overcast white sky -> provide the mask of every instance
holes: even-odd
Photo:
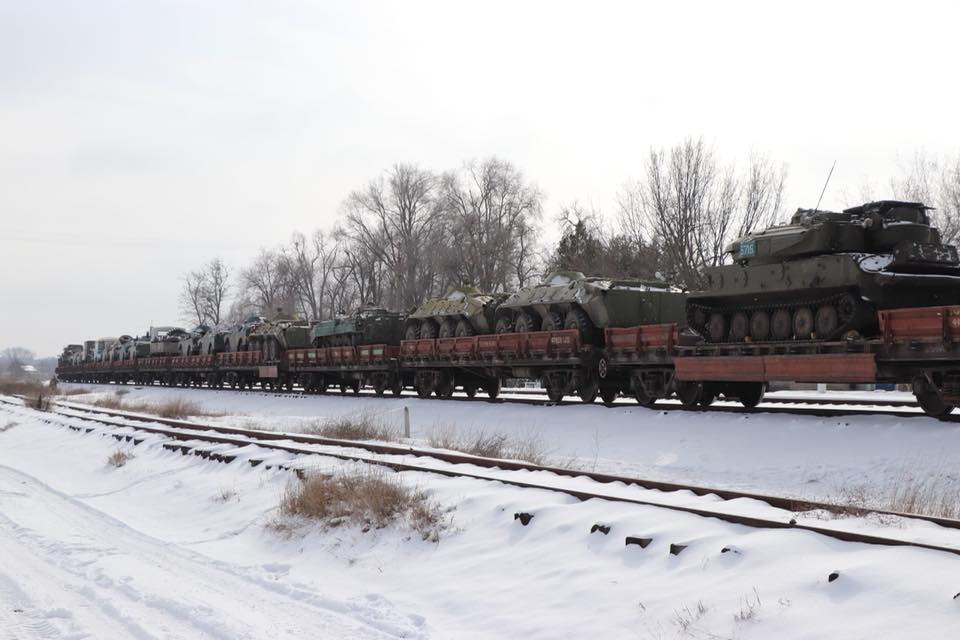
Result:
[[[639,174],[646,150],[702,134],[723,155],[742,162],[752,150],[767,153],[790,169],[787,209],[814,205],[832,161],[839,162],[823,206],[843,207],[867,181],[885,186],[901,161],[920,148],[933,153],[958,153],[957,13],[952,3],[730,2],[356,2],[173,2],[0,0],[0,348],[17,343],[49,356],[71,341],[143,331],[150,325],[176,322],[179,279],[184,272],[217,255],[239,267],[262,247],[284,242],[293,231],[333,226],[344,196],[398,160],[442,171],[467,159],[495,154],[514,162],[545,191],[548,219],[563,204],[576,200],[612,215],[615,195],[622,182]]]

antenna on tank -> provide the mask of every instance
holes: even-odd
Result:
[[[829,172],[823,188],[814,211],[818,211],[823,197],[825,193],[827,187],[831,178],[836,165],[836,160],[835,160]]]

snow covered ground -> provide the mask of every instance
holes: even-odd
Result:
[[[960,557],[928,551],[844,543],[802,531],[756,530],[670,511],[599,501],[581,503],[562,495],[470,480],[402,473],[403,481],[421,488],[447,510],[451,525],[438,543],[425,542],[400,527],[364,532],[349,526],[325,531],[309,525],[287,538],[266,527],[291,473],[246,465],[240,460],[260,453],[244,450],[239,461],[225,465],[162,450],[159,436],[147,436],[124,468],[109,467],[105,459],[119,446],[113,439],[45,424],[25,410],[3,408],[0,421],[0,638],[507,638],[795,638],[955,638],[960,607]],[[709,415],[706,423],[684,425],[691,417],[632,408],[561,407],[536,409],[551,418],[573,411],[588,429],[607,427],[644,416],[633,432],[642,434],[659,420],[675,420],[687,439],[725,440],[711,431],[734,428],[725,438],[742,438],[737,416]],[[342,398],[274,399],[259,397],[233,399],[252,416],[261,408],[278,427],[291,415],[310,416],[308,410],[346,413],[349,405],[391,402]],[[500,427],[520,426],[532,407],[409,401],[418,430],[430,426],[416,421],[422,414],[464,412],[463,425],[487,424],[500,411]],[[870,440],[878,426],[851,425],[823,430]],[[793,417],[769,416],[767,427],[820,433],[814,425],[795,426]],[[918,418],[884,430],[923,433],[925,418]],[[623,545],[627,534],[653,537],[647,549]],[[229,403],[230,395],[200,391],[204,404]],[[512,518],[517,510],[536,514],[527,528]],[[330,471],[346,464],[318,458],[316,467]],[[595,522],[611,525],[610,535],[589,532]],[[671,542],[690,545],[676,557],[667,552]],[[629,457],[610,448],[604,460]],[[575,427],[567,425],[558,430],[557,443]],[[755,456],[767,451],[765,440],[753,446]],[[144,390],[155,397],[170,390]]]
[[[815,499],[844,499],[851,495],[880,497],[907,480],[919,483],[945,480],[960,488],[960,426],[921,416],[906,418],[883,414],[832,418],[783,414],[662,411],[623,402],[612,408],[597,405],[566,405],[550,407],[503,403],[423,400],[409,395],[399,399],[364,396],[289,396],[249,392],[199,390],[155,387],[126,387],[123,398],[132,402],[160,402],[173,398],[186,398],[209,410],[231,414],[220,418],[202,418],[204,422],[293,431],[329,418],[369,415],[388,424],[402,425],[403,407],[410,408],[412,438],[423,441],[434,431],[505,433],[540,442],[553,461],[602,472]],[[99,394],[114,394],[116,386],[78,385],[97,393],[70,399],[91,400]],[[880,392],[878,397],[900,399],[904,394]]]

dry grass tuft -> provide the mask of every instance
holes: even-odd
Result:
[[[0,428],[0,433],[5,432],[13,428],[19,424],[18,422],[14,421],[6,421]]]
[[[119,449],[117,449],[107,458],[107,464],[116,468],[123,467],[127,462],[135,457],[133,453]]]
[[[420,535],[421,539],[436,542],[446,525],[445,517],[439,506],[429,500],[425,493],[406,487],[396,475],[376,468],[359,468],[353,471],[331,474],[310,475],[288,485],[279,505],[280,515],[289,518],[305,518],[318,520],[328,527],[352,524],[361,526],[364,532],[386,527],[397,521],[403,521]],[[280,519],[270,525],[275,531],[289,533],[292,529],[289,520]]]
[[[239,502],[239,494],[234,488],[225,487],[218,490],[214,495],[212,499],[216,502],[227,503],[225,502],[235,501]]]
[[[400,440],[400,432],[398,427],[389,425],[375,420],[370,416],[365,414],[358,417],[342,417],[329,420],[319,421],[313,425],[306,428],[304,432],[310,434],[336,439],[351,440],[365,440],[396,441]]]
[[[207,410],[195,402],[181,398],[177,398],[158,403],[140,402],[129,402],[124,400],[119,392],[115,395],[103,397],[88,403],[95,407],[113,410],[120,410],[155,415],[166,418],[175,419],[200,416],[211,417],[219,417],[227,414]]]
[[[524,461],[539,465],[546,465],[549,461],[542,435],[528,435],[511,437],[501,433],[489,433],[482,429],[471,433],[460,434],[450,427],[437,427],[428,436],[428,444],[433,447],[458,451],[481,457]]]
[[[905,513],[955,519],[960,519],[960,475],[955,471],[943,469],[927,474],[921,474],[906,469],[883,485],[878,487],[859,485],[840,487],[838,499],[862,510],[879,509]]]

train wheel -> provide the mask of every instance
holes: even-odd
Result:
[[[676,392],[679,400],[684,408],[690,409],[696,407],[699,403],[701,398],[703,387],[701,383],[695,382],[680,382]]]
[[[447,399],[453,396],[455,386],[455,382],[453,376],[444,376],[440,383],[436,386],[435,392],[438,398]]]
[[[771,332],[773,339],[778,341],[789,340],[792,334],[793,325],[792,324],[792,318],[790,312],[785,309],[779,309],[772,314],[771,319]]]
[[[476,395],[477,389],[476,385],[471,383],[472,384],[464,384],[463,387],[464,392],[467,396],[467,397],[473,399]]]
[[[341,395],[345,395],[347,390],[347,386],[346,383],[340,383],[339,388]]]
[[[733,315],[730,322],[730,340],[736,342],[744,341],[749,333],[750,325],[749,318],[745,312],[740,311]]]
[[[700,407],[708,407],[712,405],[716,399],[717,395],[715,391],[711,389],[706,388],[706,385],[702,390],[699,402]]]
[[[381,396],[385,394],[386,388],[386,381],[381,377],[377,377],[373,383],[374,390],[376,395]]]
[[[715,312],[710,314],[707,324],[707,331],[710,342],[723,342],[727,336],[727,323],[725,317],[720,312]]]
[[[809,307],[800,307],[794,311],[792,323],[794,336],[799,340],[805,340],[811,337],[814,327],[814,315]]]
[[[750,336],[753,341],[764,341],[768,339],[770,335],[770,328],[771,322],[770,315],[765,311],[757,311],[750,317]]]
[[[616,400],[619,395],[619,390],[614,387],[601,387],[600,391],[600,395],[603,402],[606,406],[613,406]]]
[[[359,380],[353,380],[350,386],[354,395],[359,395],[361,387],[361,381]]]
[[[919,376],[913,380],[913,391],[918,402],[924,412],[932,417],[942,418],[950,414],[955,409],[954,405],[946,403],[933,385],[924,376]]]
[[[836,332],[839,325],[839,319],[837,309],[831,305],[824,305],[817,310],[814,323],[817,338],[823,340],[828,340],[832,338]]]
[[[415,387],[418,397],[425,399],[429,398],[431,394],[432,390],[429,386],[421,384],[417,384]]]
[[[489,399],[493,400],[498,397],[501,389],[501,382],[499,378],[492,380],[484,385],[484,389],[488,395]]]
[[[739,400],[744,407],[752,409],[758,405],[764,396],[765,388],[764,383],[760,382],[743,382],[738,385]]]
[[[641,384],[636,384],[634,390],[634,397],[639,405],[650,407],[654,406],[656,399],[655,397],[651,396]]]
[[[394,396],[398,397],[402,394],[403,386],[402,382],[398,379],[399,380],[395,380],[391,388],[391,392],[392,392]]]
[[[599,392],[599,381],[591,376],[590,376],[588,380],[581,382],[578,386],[577,392],[582,402],[589,404],[595,401]]]

